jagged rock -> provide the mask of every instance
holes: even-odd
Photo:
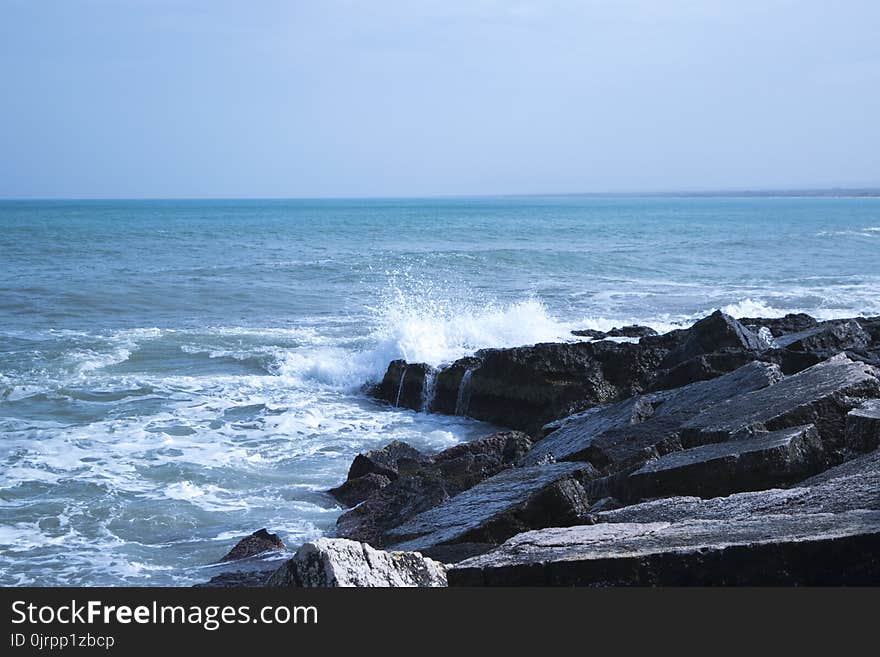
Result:
[[[822,465],[822,444],[814,425],[808,425],[757,435],[752,438],[708,445],[671,453],[647,463],[628,477],[623,489],[631,500],[679,495],[696,495],[702,497],[716,497],[744,491],[766,489],[799,481],[816,472]]]
[[[832,463],[841,459],[834,454],[844,446],[844,427],[846,414],[865,399],[880,397],[880,385],[871,366],[851,360],[843,355],[838,355],[781,381],[773,386],[734,397],[705,410],[684,424],[681,430],[682,444],[687,447],[745,437],[752,434],[807,424],[815,423]]]
[[[399,473],[399,477],[367,498],[357,507],[341,515],[337,521],[336,532],[338,536],[366,542],[379,547],[386,545],[385,532],[413,516],[437,505],[493,475],[512,466],[526,454],[531,444],[529,437],[521,432],[497,432],[480,440],[459,444],[441,452],[433,457],[420,460],[410,459],[406,461],[408,467]]]
[[[264,528],[263,528],[242,539],[219,561],[224,562],[243,559],[257,555],[268,551],[279,550],[284,550],[285,546],[277,534],[270,533]]]
[[[386,487],[392,481],[388,476],[372,473],[367,474],[353,479],[346,480],[343,484],[328,491],[333,497],[345,506],[352,507],[362,502],[378,491]]]
[[[629,325],[619,328],[615,327],[606,333],[606,337],[619,337],[638,338],[658,335],[657,331],[649,327],[640,325]]]
[[[622,337],[631,338],[638,338],[658,335],[657,331],[649,327],[640,325],[628,325],[619,328],[615,327],[606,332],[593,329],[589,329],[575,330],[571,331],[572,335],[579,337],[587,337],[596,340],[600,340],[606,338]]]
[[[430,460],[425,455],[405,442],[396,440],[381,448],[357,455],[349,468],[348,479],[352,480],[371,473],[385,476],[392,480],[398,478],[398,467],[402,460],[421,462]]]
[[[470,375],[466,415],[535,434],[545,423],[596,404],[626,398],[644,389],[663,354],[636,344],[601,341],[592,343],[556,344],[542,344],[526,347],[486,350],[479,352],[481,363]]]
[[[430,400],[427,396],[430,387],[429,383],[436,377],[437,369],[423,363],[408,363],[404,360],[395,360],[390,363],[380,384],[372,390],[373,396],[397,407],[406,408],[419,411],[428,409]]]
[[[466,414],[466,408],[459,408],[465,400],[462,394],[468,391],[462,390],[462,384],[468,372],[473,370],[480,366],[481,362],[479,358],[473,357],[466,357],[456,361],[452,364],[441,369],[437,375],[435,383],[434,397],[431,410],[438,413],[443,413],[451,415],[456,414],[457,410],[461,414]]]
[[[446,587],[445,565],[413,552],[384,552],[352,540],[320,538],[299,548],[294,556],[273,573],[265,585],[271,587]]]
[[[866,402],[848,413],[846,417],[845,433],[847,449],[859,452],[866,452],[877,448],[880,443],[880,400],[874,399]]]
[[[277,563],[275,564],[264,564],[264,567],[247,570],[237,570],[224,572],[214,576],[207,582],[195,584],[193,588],[259,588],[265,586],[269,578],[277,569]]]
[[[690,359],[676,365],[672,368],[658,371],[647,390],[656,391],[678,388],[695,382],[708,380],[731,372],[753,361],[755,353],[747,351],[728,351],[701,355]],[[809,365],[815,364],[813,360]]]
[[[818,321],[809,315],[802,313],[790,313],[781,318],[740,318],[738,321],[756,333],[764,326],[768,329],[773,337],[778,337],[782,335],[804,331],[818,325]]]
[[[856,350],[865,348],[871,343],[871,337],[857,321],[850,320],[824,322],[800,332],[783,335],[775,339],[776,346],[792,351],[818,353],[831,355],[840,351],[852,349]]]
[[[592,476],[588,464],[560,463],[507,470],[486,480],[449,500],[440,506],[420,514],[388,532],[388,540],[393,542],[395,549],[414,550],[448,561],[454,561],[490,549],[512,535],[527,529],[573,523],[588,510],[586,495],[577,478]]]
[[[734,494],[705,500],[698,497],[673,497],[655,500],[611,510],[601,510],[593,517],[585,520],[593,522],[675,522],[690,519],[732,520],[767,515],[806,513],[840,513],[853,510],[866,509],[880,510],[880,451],[876,451],[843,463],[799,483],[796,487]]]
[[[746,328],[736,320],[720,311],[718,311],[699,321],[686,331],[683,341],[666,356],[661,364],[661,368],[667,369],[691,359],[702,355],[720,351],[724,349],[743,350],[756,353],[767,349],[770,345],[755,333]]]
[[[581,329],[577,330],[572,330],[571,334],[577,337],[586,337],[592,339],[601,339],[606,336],[606,332],[594,329]]]
[[[613,472],[680,448],[677,432],[683,423],[700,412],[732,397],[770,386],[783,378],[776,365],[754,362],[727,374],[708,381],[697,382],[677,389],[647,394],[609,405],[598,407],[563,420],[558,428],[536,444],[523,461],[527,464],[535,464],[551,456],[555,460],[587,460],[603,472]]]
[[[513,537],[493,552],[468,559],[448,569],[449,586],[510,585],[615,586],[628,585],[880,585],[880,511],[853,511],[839,514],[809,514],[775,515],[740,519],[734,522],[714,520],[688,520],[680,522],[602,524],[531,531]]]

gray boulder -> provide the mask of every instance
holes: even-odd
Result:
[[[511,586],[734,585],[880,585],[880,511],[853,511],[839,514],[809,514],[775,515],[741,519],[734,522],[714,520],[690,520],[674,522],[603,524],[531,531],[515,536],[494,551],[462,561],[448,570],[449,586],[507,585]]]
[[[880,443],[880,400],[874,399],[866,402],[848,413],[846,417],[845,433],[847,449],[857,452],[866,452],[877,448]]]
[[[880,386],[874,368],[861,362],[855,362],[840,354],[781,381],[773,386],[737,396],[708,408],[684,424],[681,430],[682,445],[693,446],[745,437],[756,433],[809,424],[815,424],[832,461],[842,459],[834,453],[844,446],[845,416],[865,399],[880,397]]]
[[[706,381],[701,381],[673,390],[657,392],[635,397],[613,404],[597,407],[558,422],[556,428],[548,427],[552,432],[534,446],[524,460],[525,464],[534,464],[551,459],[558,460],[586,460],[604,472],[614,472],[679,448],[677,433],[681,425],[701,411],[728,399],[748,392],[765,388],[781,380],[782,374],[775,365],[757,362],[752,362],[728,374]]]
[[[702,497],[716,497],[744,491],[767,489],[797,482],[818,471],[822,463],[822,443],[813,424],[757,435],[753,438],[703,446],[671,453],[647,463],[629,476],[620,490],[630,499],[639,499],[680,495],[696,495]]]
[[[288,560],[269,577],[266,586],[274,587],[446,587],[446,569],[444,565],[414,552],[385,552],[352,540],[320,538],[299,548],[292,559]]]
[[[389,531],[388,536],[396,550],[415,550],[445,561],[454,561],[490,549],[516,533],[529,529],[575,523],[589,508],[585,492],[578,480],[591,475],[588,464],[559,463],[519,468],[503,472],[452,498],[440,506],[420,514],[407,522]]]

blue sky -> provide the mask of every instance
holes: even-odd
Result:
[[[860,186],[880,186],[880,2],[773,1],[601,0],[524,2],[498,0],[251,2],[144,0],[0,0],[0,152],[0,197],[252,197],[395,196]]]

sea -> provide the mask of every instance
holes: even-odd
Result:
[[[880,198],[558,196],[351,200],[0,201],[0,586],[121,585],[188,586],[217,574],[214,564],[239,538],[265,526],[292,547],[331,532],[341,509],[325,491],[343,480],[354,455],[398,439],[430,452],[486,435],[496,428],[464,417],[435,415],[388,407],[363,392],[396,357],[439,365],[483,348],[571,340],[572,329],[605,329],[639,322],[663,331],[687,325],[718,308],[737,317],[806,312],[820,318],[880,315]]]

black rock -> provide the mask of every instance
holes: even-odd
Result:
[[[362,476],[346,480],[343,484],[328,491],[333,497],[345,506],[352,507],[364,501],[373,494],[382,489],[390,483],[391,479],[387,476],[374,473],[369,473]]]
[[[699,356],[720,351],[725,349],[740,350],[757,353],[767,349],[770,345],[755,333],[746,328],[736,320],[720,311],[717,311],[711,315],[699,321],[686,331],[682,343],[668,354],[661,364],[661,368],[667,369]]]
[[[814,425],[809,425],[757,435],[752,438],[708,445],[671,453],[647,463],[628,477],[622,489],[630,500],[681,495],[694,495],[706,498],[722,496],[737,492],[768,489],[797,482],[817,472],[822,464],[822,444]]]
[[[681,431],[682,444],[687,447],[745,437],[752,434],[808,424],[815,424],[828,454],[830,463],[839,462],[842,458],[839,453],[844,445],[845,416],[865,399],[880,397],[880,384],[872,367],[863,363],[853,361],[842,355],[838,355],[781,381],[773,386],[734,397],[705,410],[685,424]]]
[[[629,325],[619,328],[615,327],[606,333],[606,337],[619,337],[638,338],[658,335],[657,331],[647,326],[635,325]]]
[[[269,551],[285,550],[285,546],[277,534],[270,533],[264,528],[263,528],[242,539],[220,560],[221,563],[234,560],[238,560],[248,558]]]
[[[392,480],[398,478],[398,468],[401,460],[426,461],[430,460],[418,450],[402,441],[394,441],[380,449],[371,451],[357,455],[349,469],[348,480],[352,480],[371,473],[385,476]]]
[[[454,561],[478,552],[486,551],[517,533],[528,529],[573,523],[588,510],[586,495],[577,478],[591,476],[588,464],[560,463],[508,470],[492,477],[454,497],[438,507],[422,513],[388,532],[388,539],[396,550],[412,550],[447,561]]]
[[[767,515],[777,515],[829,513],[833,514],[862,509],[880,510],[880,451],[876,451],[843,463],[801,482],[790,488],[738,493],[723,497],[701,499],[697,497],[670,497],[624,507],[614,510],[599,512],[592,520],[600,522],[676,522],[691,519],[730,520]]]
[[[880,511],[853,511],[839,514],[796,514],[742,518],[734,522],[714,520],[687,520],[676,523],[611,523],[533,531],[517,535],[492,552],[468,559],[448,569],[449,586],[506,586],[736,585],[880,585]]]
[[[341,515],[337,521],[336,536],[365,542],[378,547],[386,545],[386,532],[410,518],[437,505],[505,469],[510,468],[528,452],[531,442],[528,436],[520,432],[511,431],[496,433],[482,439],[454,446],[430,458],[408,460],[406,469],[399,469],[397,478],[365,499],[359,506]]]
[[[866,348],[871,343],[871,337],[862,327],[859,323],[853,320],[824,322],[800,332],[783,335],[775,339],[776,346],[792,351],[832,355],[843,350],[858,350]]]
[[[781,318],[740,318],[738,321],[749,328],[756,333],[760,328],[765,327],[770,331],[773,337],[777,337],[786,334],[800,332],[815,327],[818,323],[816,319],[804,313],[790,313]]]
[[[681,388],[639,396],[614,404],[598,407],[561,421],[558,428],[536,444],[523,461],[527,464],[535,464],[550,457],[554,460],[586,460],[605,473],[616,472],[680,447],[678,432],[685,422],[702,411],[732,397],[773,385],[783,377],[778,368],[767,363],[753,362],[727,374],[708,381],[697,382]]]
[[[866,402],[848,413],[846,417],[845,432],[846,447],[850,450],[857,452],[865,452],[873,450],[880,446],[880,400],[874,399]]]
[[[390,363],[383,378],[382,382],[371,391],[373,396],[394,406],[420,411],[428,411],[431,400],[431,389],[437,374],[437,369],[423,363],[408,363],[403,360],[395,360]]]
[[[593,339],[601,339],[607,336],[606,332],[598,330],[592,329],[581,329],[579,330],[572,330],[571,334],[578,337],[585,337]]]

